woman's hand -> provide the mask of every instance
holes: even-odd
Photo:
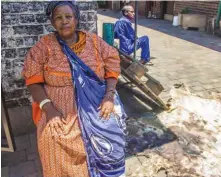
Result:
[[[113,98],[105,97],[104,98],[99,108],[101,109],[100,116],[100,117],[106,119],[107,121],[110,117],[110,114],[113,113],[114,113],[114,100]]]
[[[57,134],[61,135],[62,134],[64,129],[63,130],[63,126],[64,122],[62,118],[62,114],[56,109],[52,103],[48,103],[43,106],[43,110],[45,111],[48,124],[50,128],[52,135],[53,137],[57,131]]]

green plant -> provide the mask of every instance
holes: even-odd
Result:
[[[190,11],[188,7],[183,8],[180,12],[182,14],[186,14],[190,13]]]

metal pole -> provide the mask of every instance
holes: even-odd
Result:
[[[217,14],[216,22],[216,26],[218,29],[219,25],[219,21],[221,16],[221,1],[220,1]]]
[[[134,49],[134,60],[136,60],[136,54],[137,44],[136,46],[137,42],[137,28],[138,14],[138,1],[135,1],[135,34]]]

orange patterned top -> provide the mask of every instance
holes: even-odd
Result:
[[[62,111],[64,115],[68,115],[69,111],[73,111],[73,109],[67,110],[63,110],[61,103],[54,98],[54,94],[56,94],[51,91],[56,92],[54,88],[60,89],[60,91],[62,87],[70,87],[74,90],[71,76],[71,72],[67,57],[62,51],[61,47],[58,42],[54,33],[52,33],[42,37],[35,46],[31,48],[26,57],[24,65],[23,74],[26,81],[27,86],[32,84],[39,83],[44,83],[45,89],[47,94],[54,104]],[[110,46],[98,36],[84,31],[78,31],[79,37],[78,42],[71,47],[77,55],[81,58],[83,62],[87,65],[97,74],[99,78],[104,79],[112,77],[117,79],[120,73],[120,61],[119,56],[117,50]],[[33,116],[35,123],[40,119]],[[60,95],[60,97],[64,97],[66,95]],[[39,107],[37,102],[36,107]],[[33,109],[33,114],[35,111]]]

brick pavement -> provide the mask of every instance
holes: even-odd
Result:
[[[206,96],[209,91],[221,91],[221,38],[216,37],[202,32],[192,31],[185,31],[181,29],[173,27],[170,23],[162,20],[150,20],[141,18],[139,21],[137,36],[148,35],[150,42],[151,55],[157,58],[153,60],[154,66],[148,67],[149,71],[149,74],[161,82],[165,89],[160,95],[160,97],[166,100],[169,96],[169,90],[174,84],[185,83],[189,86],[191,91]],[[102,22],[110,22],[114,23],[121,16],[120,13],[107,10],[107,11],[98,11],[98,32],[102,37]],[[199,46],[198,44],[200,40],[202,41]],[[138,50],[138,55],[141,53]],[[193,40],[187,40],[192,38]],[[183,33],[179,32],[183,31]]]

